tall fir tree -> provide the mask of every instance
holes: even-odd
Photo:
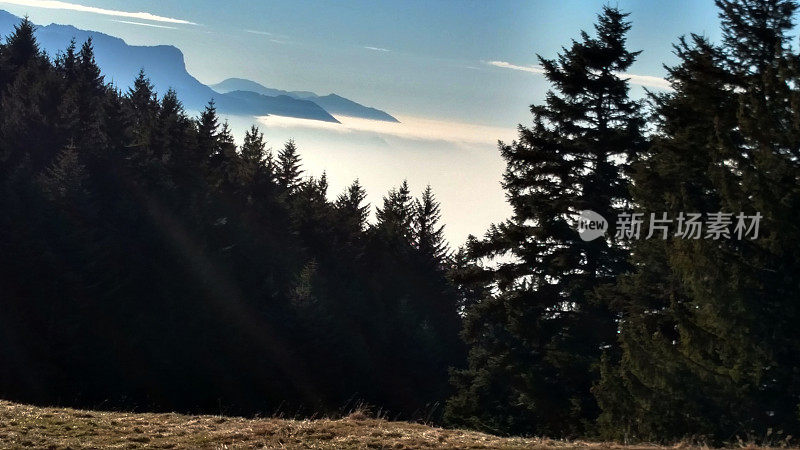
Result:
[[[301,158],[294,140],[289,139],[278,153],[276,164],[276,179],[281,190],[290,193],[297,189],[301,184],[303,171],[301,167]]]
[[[531,128],[520,127],[519,141],[499,147],[507,165],[503,184],[514,212],[512,219],[491,228],[483,240],[472,240],[469,251],[473,261],[502,257],[491,272],[492,293],[466,312],[464,336],[470,348],[468,369],[455,373],[454,380],[457,392],[449,402],[447,415],[451,423],[501,433],[576,436],[586,432],[600,412],[590,390],[599,377],[598,365],[603,348],[614,346],[616,323],[606,303],[599,300],[594,291],[610,283],[627,267],[625,250],[615,240],[615,218],[628,197],[626,167],[642,146],[640,105],[628,97],[628,83],[623,73],[630,67],[638,53],[626,50],[626,34],[630,27],[625,14],[614,8],[605,7],[595,26],[596,38],[584,33],[554,60],[539,57],[546,76],[556,89],[547,94],[545,104],[531,106],[534,122]],[[595,211],[611,222],[608,236],[585,243],[574,228],[572,216],[583,210]]]
[[[415,201],[414,228],[413,233],[414,245],[421,255],[437,266],[443,266],[449,256],[450,251],[444,237],[444,225],[440,225],[441,219],[441,208],[439,203],[436,199],[432,189],[429,184],[422,194],[421,198]]]
[[[346,227],[355,235],[365,230],[367,225],[367,220],[369,215],[370,205],[365,203],[367,194],[357,178],[346,190],[346,191],[338,196],[335,205],[336,208],[342,216],[342,221],[346,223]]]
[[[613,295],[622,318],[620,328],[621,360],[604,362],[603,379],[595,391],[603,410],[600,425],[607,437],[670,440],[688,435],[718,443],[739,439],[775,443],[798,433],[798,333],[797,329],[799,284],[790,274],[798,271],[796,259],[788,256],[798,246],[797,226],[789,216],[798,206],[798,169],[797,56],[790,48],[788,35],[797,3],[783,0],[754,0],[737,2],[718,1],[723,34],[722,45],[714,45],[698,35],[680,41],[675,50],[682,63],[668,71],[674,92],[653,96],[658,120],[658,137],[635,171],[634,202],[643,211],[666,211],[675,219],[683,213],[731,213],[731,238],[711,239],[705,234],[698,241],[673,235],[667,240],[633,241],[632,256],[635,271],[621,278]],[[761,215],[759,237],[736,238],[737,215],[741,212],[748,216]]]
[[[398,188],[394,188],[383,199],[383,206],[376,209],[376,228],[385,234],[387,240],[394,242],[401,242],[405,244],[411,245],[413,237],[414,205],[414,201],[411,195],[407,180],[404,180]]]

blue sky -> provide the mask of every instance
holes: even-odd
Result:
[[[426,0],[382,1],[272,0],[260,1],[160,0],[76,0],[68,2],[17,0],[0,2],[0,7],[18,15],[28,14],[36,24],[65,23],[118,36],[135,45],[173,44],[185,52],[188,70],[203,82],[212,83],[233,76],[249,78],[271,87],[292,90],[311,90],[323,94],[334,92],[395,114],[504,127],[526,120],[528,104],[540,101],[547,88],[542,75],[519,68],[536,64],[536,53],[551,57],[583,29],[589,30],[604,1],[583,0],[549,1],[438,1]],[[613,3],[631,14],[630,48],[644,50],[631,73],[663,77],[662,63],[674,62],[670,46],[680,35],[695,31],[715,38],[719,35],[715,8],[712,0],[624,1]],[[103,8],[103,15],[90,8]],[[127,14],[144,12],[152,16]]]
[[[497,140],[515,139],[517,123],[530,123],[529,104],[541,102],[548,87],[537,67],[536,53],[552,58],[584,29],[590,32],[603,0],[491,0],[314,1],[291,0],[215,1],[205,0],[0,0],[0,8],[20,16],[27,14],[37,24],[61,23],[118,36],[135,45],[173,44],[184,52],[188,71],[207,85],[231,77],[249,78],[267,86],[287,90],[310,90],[322,95],[333,92],[369,106],[385,110],[401,120],[401,124],[340,118],[343,124],[277,117],[230,118],[234,134],[241,134],[256,119],[271,146],[296,138],[307,175],[326,173],[334,196],[358,177],[367,190],[369,204],[380,205],[382,195],[406,178],[417,195],[430,184],[441,203],[447,239],[456,247],[470,234],[482,235],[490,224],[506,219],[511,212],[500,184],[504,164],[497,150]],[[663,63],[675,63],[671,45],[679,36],[693,32],[719,39],[717,14],[712,0],[620,0],[613,4],[631,13],[630,49],[644,51],[632,69],[633,95],[643,95],[642,84],[663,85]]]

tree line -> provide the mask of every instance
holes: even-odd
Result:
[[[197,119],[188,117],[173,89],[159,97],[143,71],[125,93],[105,81],[94,59],[92,41],[71,45],[51,60],[38,48],[34,26],[25,18],[0,47],[0,233],[3,237],[0,255],[0,396],[16,400],[93,407],[153,409],[238,414],[330,414],[363,402],[409,418],[437,417],[448,390],[448,368],[457,363],[465,348],[458,338],[457,294],[446,279],[450,252],[443,237],[439,205],[430,187],[415,199],[405,181],[385,196],[371,225],[365,191],[358,181],[330,200],[326,177],[305,177],[298,148],[292,140],[273,154],[256,126],[247,131],[241,146],[236,145],[227,123],[221,123],[212,101]]]
[[[499,145],[507,166],[502,182],[514,215],[452,252],[444,240],[438,201],[429,187],[415,200],[405,182],[385,195],[372,223],[363,188],[357,182],[330,200],[326,177],[304,177],[299,150],[292,140],[274,154],[254,126],[238,147],[211,103],[198,118],[187,117],[174,90],[159,98],[143,72],[126,93],[105,82],[94,60],[91,42],[71,45],[51,61],[37,46],[32,25],[26,18],[0,46],[0,290],[0,395],[10,399],[94,407],[168,409],[198,412],[328,414],[361,400],[404,418],[419,418],[501,434],[666,442],[687,438],[717,444],[739,440],[788,444],[800,431],[800,269],[797,259],[800,201],[800,56],[790,43],[797,3],[790,0],[717,0],[723,39],[718,44],[697,33],[681,37],[673,47],[679,63],[667,68],[670,89],[633,98],[626,74],[640,53],[627,49],[628,15],[613,7],[603,7],[592,34],[584,32],[553,59],[538,58],[552,89],[532,110],[533,124],[519,127],[519,140]],[[685,239],[673,230],[651,239],[630,239],[614,218],[641,212],[645,230],[656,217],[708,216],[722,211],[761,218],[759,234],[751,239]],[[599,239],[583,240],[575,228],[575,214],[588,209],[608,219],[608,231]]]

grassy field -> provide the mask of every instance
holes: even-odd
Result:
[[[577,448],[611,449],[660,448],[655,446],[627,446],[605,443],[571,442],[540,439],[503,438],[476,432],[436,428],[414,423],[388,421],[371,418],[358,412],[339,420],[318,419],[314,420],[255,419],[215,416],[191,416],[175,414],[127,413],[87,411],[61,408],[45,408],[0,401],[0,448],[47,448],[51,449],[104,448],[163,448],[167,449],[188,448],[294,448],[339,449],[374,448],[400,449],[435,448],[466,449]]]

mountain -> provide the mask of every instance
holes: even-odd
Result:
[[[296,99],[311,100],[332,114],[363,118],[382,121],[399,122],[396,118],[383,111],[363,105],[335,94],[320,96],[312,92],[304,91],[287,91],[266,87],[254,81],[238,78],[230,78],[209,87],[220,93],[226,93],[234,91],[248,91],[269,96],[288,96]]]
[[[249,111],[254,115],[259,115],[259,111],[263,109],[270,111],[270,114],[282,116],[297,117],[339,123],[336,119],[331,116],[328,112],[313,101],[298,99],[285,95],[269,96],[249,91],[237,91],[239,90],[223,94],[226,101],[233,99],[237,100],[239,106]]]
[[[187,109],[197,111],[202,110],[210,99],[214,99],[217,109],[221,113],[244,115],[280,115],[338,123],[334,117],[314,102],[289,96],[279,98],[263,95],[243,95],[239,93],[220,93],[203,84],[187,72],[183,53],[175,46],[133,46],[118,38],[98,32],[82,30],[69,25],[52,24],[37,27],[36,36],[41,48],[53,57],[60,51],[64,51],[73,37],[78,45],[92,37],[96,60],[103,71],[106,80],[123,89],[131,86],[140,69],[144,69],[159,93],[164,94],[170,87],[176,90]],[[0,9],[0,35],[8,36],[22,19]]]
[[[269,96],[277,96],[284,95],[294,97],[292,92],[276,89],[268,88],[256,82],[250,80],[239,78],[229,78],[217,84],[210,85],[211,88],[216,91],[222,93],[226,93],[234,91],[247,91]],[[313,93],[307,93],[309,94],[314,95]],[[295,97],[298,98],[304,98],[302,97]]]
[[[335,94],[330,94],[325,96],[317,96],[308,98],[316,103],[332,114],[336,114],[370,119],[375,120],[393,122],[400,122],[397,119],[385,112],[374,108],[365,106]]]

